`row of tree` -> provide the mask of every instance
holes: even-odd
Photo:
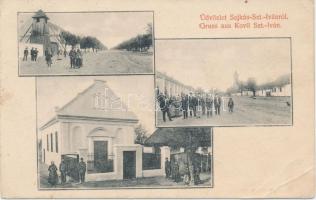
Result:
[[[67,31],[62,31],[60,34],[60,36],[63,41],[65,45],[66,48],[68,46],[66,45],[74,46],[79,44],[81,49],[86,49],[84,50],[91,48],[94,52],[96,49],[100,50],[104,50],[108,48],[100,41],[95,37],[90,36],[86,36],[82,37],[78,36]]]
[[[237,89],[236,87],[232,87],[227,90],[227,93],[233,93],[240,92],[242,96],[242,92],[245,91],[249,91],[253,92],[253,96],[256,96],[256,91],[262,89],[270,89],[274,87],[280,87],[286,84],[289,84],[290,82],[290,76],[291,75],[287,74],[277,78],[275,81],[268,82],[264,84],[258,85],[257,84],[256,79],[252,77],[247,80],[246,82],[242,81],[238,81],[237,84]]]
[[[113,48],[116,49],[132,51],[146,51],[151,47],[153,43],[152,40],[153,40],[152,33],[152,24],[148,23],[150,24],[147,24],[146,33],[144,34],[140,34],[135,37],[132,38],[121,43],[115,47]]]
[[[242,96],[242,92],[245,91],[251,91],[253,92],[253,96],[255,96],[256,91],[258,87],[256,81],[256,79],[251,77],[252,78],[248,78],[248,80],[244,82],[245,81],[238,81],[236,84],[238,85],[235,85],[227,89],[226,93],[230,93],[228,94],[240,92]]]

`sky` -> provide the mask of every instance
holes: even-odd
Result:
[[[257,84],[267,83],[265,82],[273,81],[280,76],[291,73],[290,43],[289,39],[201,39],[197,40],[188,39],[184,40],[155,40],[155,51],[156,71],[163,72],[170,76],[185,84],[195,87],[200,87],[207,90],[216,89],[223,91],[232,86],[234,79],[233,79],[235,71],[239,74],[239,80],[246,81],[250,76],[256,79]]]
[[[53,117],[55,116],[55,106],[60,108],[71,100],[80,92],[84,90],[94,83],[94,80],[105,80],[110,89],[119,97],[120,97],[125,105],[130,105],[128,109],[134,113],[138,118],[140,122],[148,132],[150,135],[155,129],[154,94],[154,80],[153,76],[148,76],[135,75],[131,76],[94,76],[50,77],[41,77],[37,78],[37,108],[38,128],[47,122]]]
[[[99,39],[103,44],[109,48],[111,48],[124,41],[136,36],[136,35],[146,33],[147,23],[153,23],[153,16],[152,12],[104,12],[102,13],[46,13],[49,18],[49,21],[59,26],[65,30],[77,35],[84,36],[93,36]],[[23,23],[28,22],[35,13],[20,13],[18,17],[19,26],[23,26]]]

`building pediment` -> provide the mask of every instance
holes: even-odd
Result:
[[[137,117],[130,111],[129,111],[120,98],[116,96],[114,92],[106,85],[105,81],[95,80],[94,84],[93,84],[85,90],[77,95],[76,97],[56,112],[60,116],[71,116],[84,118],[84,117],[88,118],[103,119],[121,121],[138,121]]]
[[[88,137],[115,137],[115,133],[109,131],[103,128],[95,128],[97,129],[93,129],[87,136]]]
[[[122,102],[120,98],[116,96],[114,92],[108,87],[105,81],[99,80],[95,80],[93,84],[85,90],[81,92],[70,101],[62,107],[56,111],[56,116],[50,121],[40,128],[43,129],[49,126],[53,123],[59,120],[67,121],[80,120],[84,121],[105,122],[125,124],[134,124],[138,123],[138,119],[135,114],[127,109],[126,105]]]

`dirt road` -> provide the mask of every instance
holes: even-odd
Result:
[[[79,69],[70,69],[70,59],[68,55],[65,59],[64,56],[56,57],[55,55],[52,60],[53,62],[51,69],[47,67],[44,57],[39,57],[37,62],[33,62],[29,60],[25,61],[19,60],[20,69],[20,75],[91,75],[100,74],[98,75],[107,74],[136,74],[153,73],[153,57],[152,53],[147,53],[133,52],[113,50],[109,50],[105,51],[100,51],[96,53],[91,52],[83,53],[83,66]]]
[[[291,113],[292,106],[287,104],[287,102],[291,103],[291,97],[258,97],[255,99],[248,97],[233,97],[235,105],[233,113],[229,113],[227,106],[222,107],[221,111],[221,115],[214,115],[210,118],[208,118],[204,115],[198,114],[198,117],[190,117],[184,120],[182,117],[174,118],[172,122],[168,121],[164,123],[162,119],[162,115],[161,111],[157,111],[157,126],[187,126],[191,125],[204,126],[240,126],[247,125],[245,126],[262,125],[290,125],[292,122],[292,111]],[[227,104],[227,101],[223,103]]]

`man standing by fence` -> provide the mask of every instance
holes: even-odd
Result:
[[[220,115],[221,101],[221,97],[217,95],[216,94],[214,101],[215,111],[216,115]]]
[[[170,177],[171,169],[170,160],[169,162],[168,158],[166,158],[165,163],[165,170],[166,178],[169,178]]]
[[[84,183],[85,181],[86,166],[86,164],[83,160],[83,158],[79,159],[81,160],[79,163],[79,168],[78,166],[79,170],[79,175],[80,183]]]
[[[188,117],[188,95],[182,95],[181,102],[182,109],[183,113],[183,119],[187,119]]]
[[[62,184],[66,183],[66,178],[67,166],[63,158],[59,166],[59,169],[61,173],[61,182]]]

